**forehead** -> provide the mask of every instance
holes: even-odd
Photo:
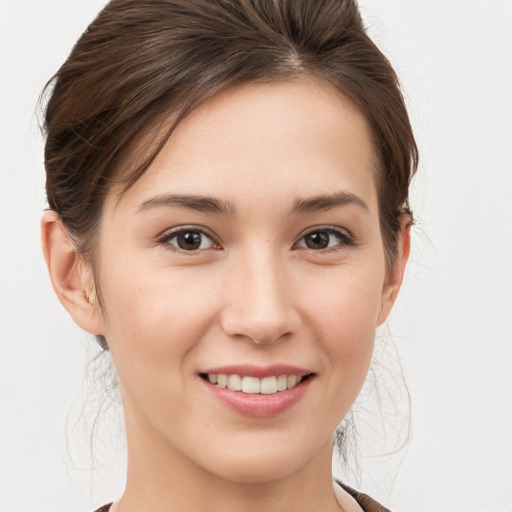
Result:
[[[290,82],[265,84],[251,83],[228,89],[208,100],[191,112],[177,127],[150,167],[135,184],[118,198],[120,203],[130,202],[133,206],[144,197],[160,191],[212,195],[220,195],[234,203],[242,196],[251,196],[263,190],[266,197],[311,196],[341,189],[359,195],[365,195],[369,204],[376,200],[375,177],[378,167],[369,127],[364,117],[349,99],[328,83],[318,79],[305,78]],[[151,139],[142,137],[125,158],[129,162],[137,161],[138,153],[146,153],[151,147]]]

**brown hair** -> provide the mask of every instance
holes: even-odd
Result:
[[[388,61],[366,34],[355,0],[112,0],[91,24],[76,44],[68,58],[47,86],[50,96],[46,107],[44,127],[47,136],[45,152],[46,185],[49,207],[58,213],[81,254],[86,254],[94,248],[94,238],[105,197],[118,174],[130,186],[145,172],[176,126],[196,105],[220,91],[243,82],[289,80],[301,75],[320,77],[332,84],[355,103],[369,122],[380,163],[378,186],[381,230],[388,261],[393,259],[399,227],[398,216],[408,202],[409,183],[417,167],[418,153],[396,75]],[[165,131],[154,148],[135,168],[123,172],[116,168],[121,156],[130,150],[131,143],[141,134],[158,125]],[[171,117],[174,121],[170,127],[162,123]]]

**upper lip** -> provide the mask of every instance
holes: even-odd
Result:
[[[209,368],[201,372],[203,374],[218,374],[231,375],[248,376],[262,378],[274,376],[287,375],[305,376],[314,373],[307,369],[295,366],[284,364],[279,364],[267,366],[257,366],[248,364],[246,365],[232,365],[219,367]]]

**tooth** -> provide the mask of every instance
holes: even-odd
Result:
[[[273,377],[267,377],[262,379],[261,382],[261,391],[259,391],[263,394],[273,394],[277,392],[277,381],[276,377],[272,376]]]
[[[288,380],[286,375],[280,375],[277,379],[277,391],[283,391],[287,389],[287,380]]]
[[[303,376],[291,375],[284,375],[267,377],[262,379],[248,376],[242,377],[238,375],[214,374],[208,374],[207,377],[210,383],[215,384],[222,388],[227,388],[234,391],[241,391],[250,394],[265,394],[267,395],[293,388],[303,380]]]
[[[297,383],[297,376],[293,375],[289,375],[287,379],[287,388],[290,389],[294,387]]]
[[[227,381],[227,387],[231,390],[236,391],[240,391],[242,388],[242,381],[240,376],[238,375],[229,375]]]
[[[260,393],[261,386],[261,382],[259,378],[245,376],[242,380],[242,388],[241,390],[245,393],[249,393],[253,394]]]

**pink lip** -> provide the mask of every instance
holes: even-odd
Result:
[[[314,372],[306,369],[288,365],[281,364],[262,367],[251,365],[235,365],[211,368],[210,368],[200,373],[207,374],[216,374],[235,375],[256,377],[261,379],[262,378],[273,376],[290,375],[304,376]]]
[[[269,418],[282,413],[301,400],[308,389],[313,378],[310,377],[292,388],[287,390],[268,395],[260,394],[248,394],[241,391],[234,391],[227,388],[222,388],[212,384],[204,378],[200,379],[203,384],[214,397],[229,408],[242,415],[254,418]],[[299,368],[286,365],[277,365],[265,368],[248,365],[212,368],[203,373],[249,376],[261,378],[282,375],[298,375],[303,376],[308,375],[312,372]]]

